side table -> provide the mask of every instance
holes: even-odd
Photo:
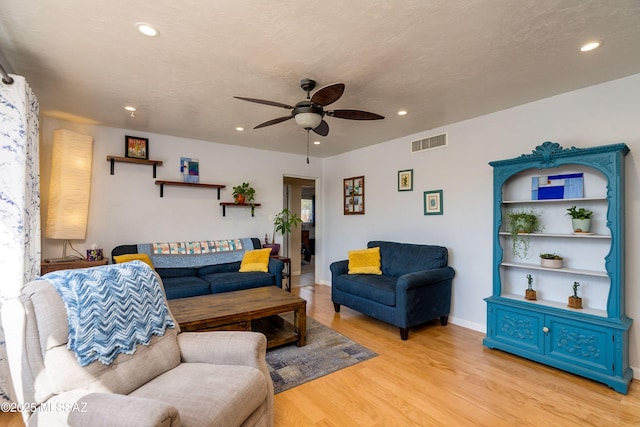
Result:
[[[73,261],[59,262],[53,263],[41,262],[41,275],[51,272],[60,270],[75,269],[94,267],[108,264],[108,258],[104,258],[103,260],[97,261],[77,260]]]
[[[286,281],[285,288],[286,291],[291,292],[291,260],[290,258],[277,255],[273,256],[270,258],[278,259],[284,263],[284,268],[282,274],[283,281],[287,280]]]

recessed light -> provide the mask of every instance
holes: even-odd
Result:
[[[401,110],[396,113],[401,116],[406,115],[407,115],[407,111],[405,110]]]
[[[315,145],[319,145],[322,143],[319,141],[314,141],[313,144]]]
[[[244,131],[244,128],[242,127],[237,127],[235,128],[237,132],[238,130],[239,132]]]
[[[135,112],[136,110],[136,108],[132,106],[125,106],[124,109],[131,112]]]
[[[591,51],[601,46],[604,43],[601,41],[591,41],[581,46],[580,49],[581,52],[586,52]]]
[[[159,35],[159,31],[152,25],[147,23],[140,22],[135,24],[135,26],[138,30],[141,33],[146,36],[153,37],[155,37]]]

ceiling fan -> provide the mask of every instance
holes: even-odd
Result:
[[[308,131],[312,131],[322,136],[327,136],[329,132],[329,126],[324,119],[325,115],[331,117],[353,120],[377,120],[384,119],[383,116],[373,113],[364,111],[349,109],[343,109],[327,111],[323,108],[339,99],[343,94],[345,87],[345,83],[336,83],[325,86],[319,89],[312,95],[309,93],[316,87],[316,81],[309,79],[303,79],[300,83],[300,87],[307,92],[306,100],[299,102],[294,106],[272,101],[259,99],[235,96],[235,98],[251,102],[279,107],[292,110],[291,115],[276,118],[260,124],[253,128],[256,129],[276,124],[295,118],[296,123]]]

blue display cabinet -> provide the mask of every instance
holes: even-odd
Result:
[[[626,394],[632,377],[628,353],[628,331],[633,321],[625,315],[625,255],[624,160],[630,149],[623,143],[589,148],[563,148],[557,143],[545,142],[530,153],[511,159],[489,162],[494,169],[493,294],[487,298],[487,334],[483,342],[486,347],[501,350],[604,383],[618,392]],[[513,245],[514,235],[508,231],[508,213],[526,211],[537,215],[541,226],[539,231],[514,236],[525,246],[516,251]],[[593,212],[591,232],[577,232],[572,228],[568,208],[582,207]],[[555,253],[563,258],[562,268],[548,268],[540,265],[540,253]],[[579,297],[583,307],[568,306],[571,296]],[[526,289],[535,290],[535,299],[525,299]]]

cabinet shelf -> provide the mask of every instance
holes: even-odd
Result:
[[[537,264],[524,263],[512,262],[502,262],[500,266],[507,267],[548,271],[556,273],[575,274],[589,276],[604,277],[608,277],[608,273],[604,271],[588,270],[583,269],[563,268],[551,268],[543,267]]]
[[[225,185],[200,183],[195,183],[176,181],[156,180],[155,184],[160,186],[160,197],[164,196],[164,185],[175,186],[195,187],[204,188],[212,188],[217,189],[217,195],[218,201],[220,198],[220,190],[226,187]]]
[[[568,307],[566,303],[562,303],[555,301],[541,299],[535,300],[525,300],[523,296],[521,295],[507,293],[503,293],[502,298],[521,302],[525,305],[531,305],[547,307],[556,309],[565,310],[569,313],[581,315],[590,315],[603,318],[607,318],[607,314],[606,311],[592,308],[574,309]]]
[[[592,197],[588,198],[581,198],[559,199],[554,199],[532,200],[505,200],[501,202],[504,204],[536,204],[559,203],[579,203],[584,202],[595,201],[606,202],[608,198],[604,197]]]
[[[259,203],[246,203],[224,202],[220,202],[221,207],[222,205],[223,211],[223,217],[227,216],[226,215],[226,208],[227,206],[232,207],[250,207],[251,209],[251,216],[254,217],[255,206],[256,207],[258,207],[262,205]]]
[[[156,170],[157,166],[163,166],[163,161],[158,160],[154,160],[131,158],[126,157],[110,156],[106,156],[106,160],[110,162],[110,174],[114,176],[114,163],[116,162],[136,164],[151,165],[153,166],[153,178],[156,178]]]
[[[610,235],[597,234],[579,233],[573,233],[569,234],[561,233],[518,233],[518,236],[537,237],[567,238],[590,239],[611,239]],[[512,236],[509,232],[500,231],[498,235],[505,236]]]

